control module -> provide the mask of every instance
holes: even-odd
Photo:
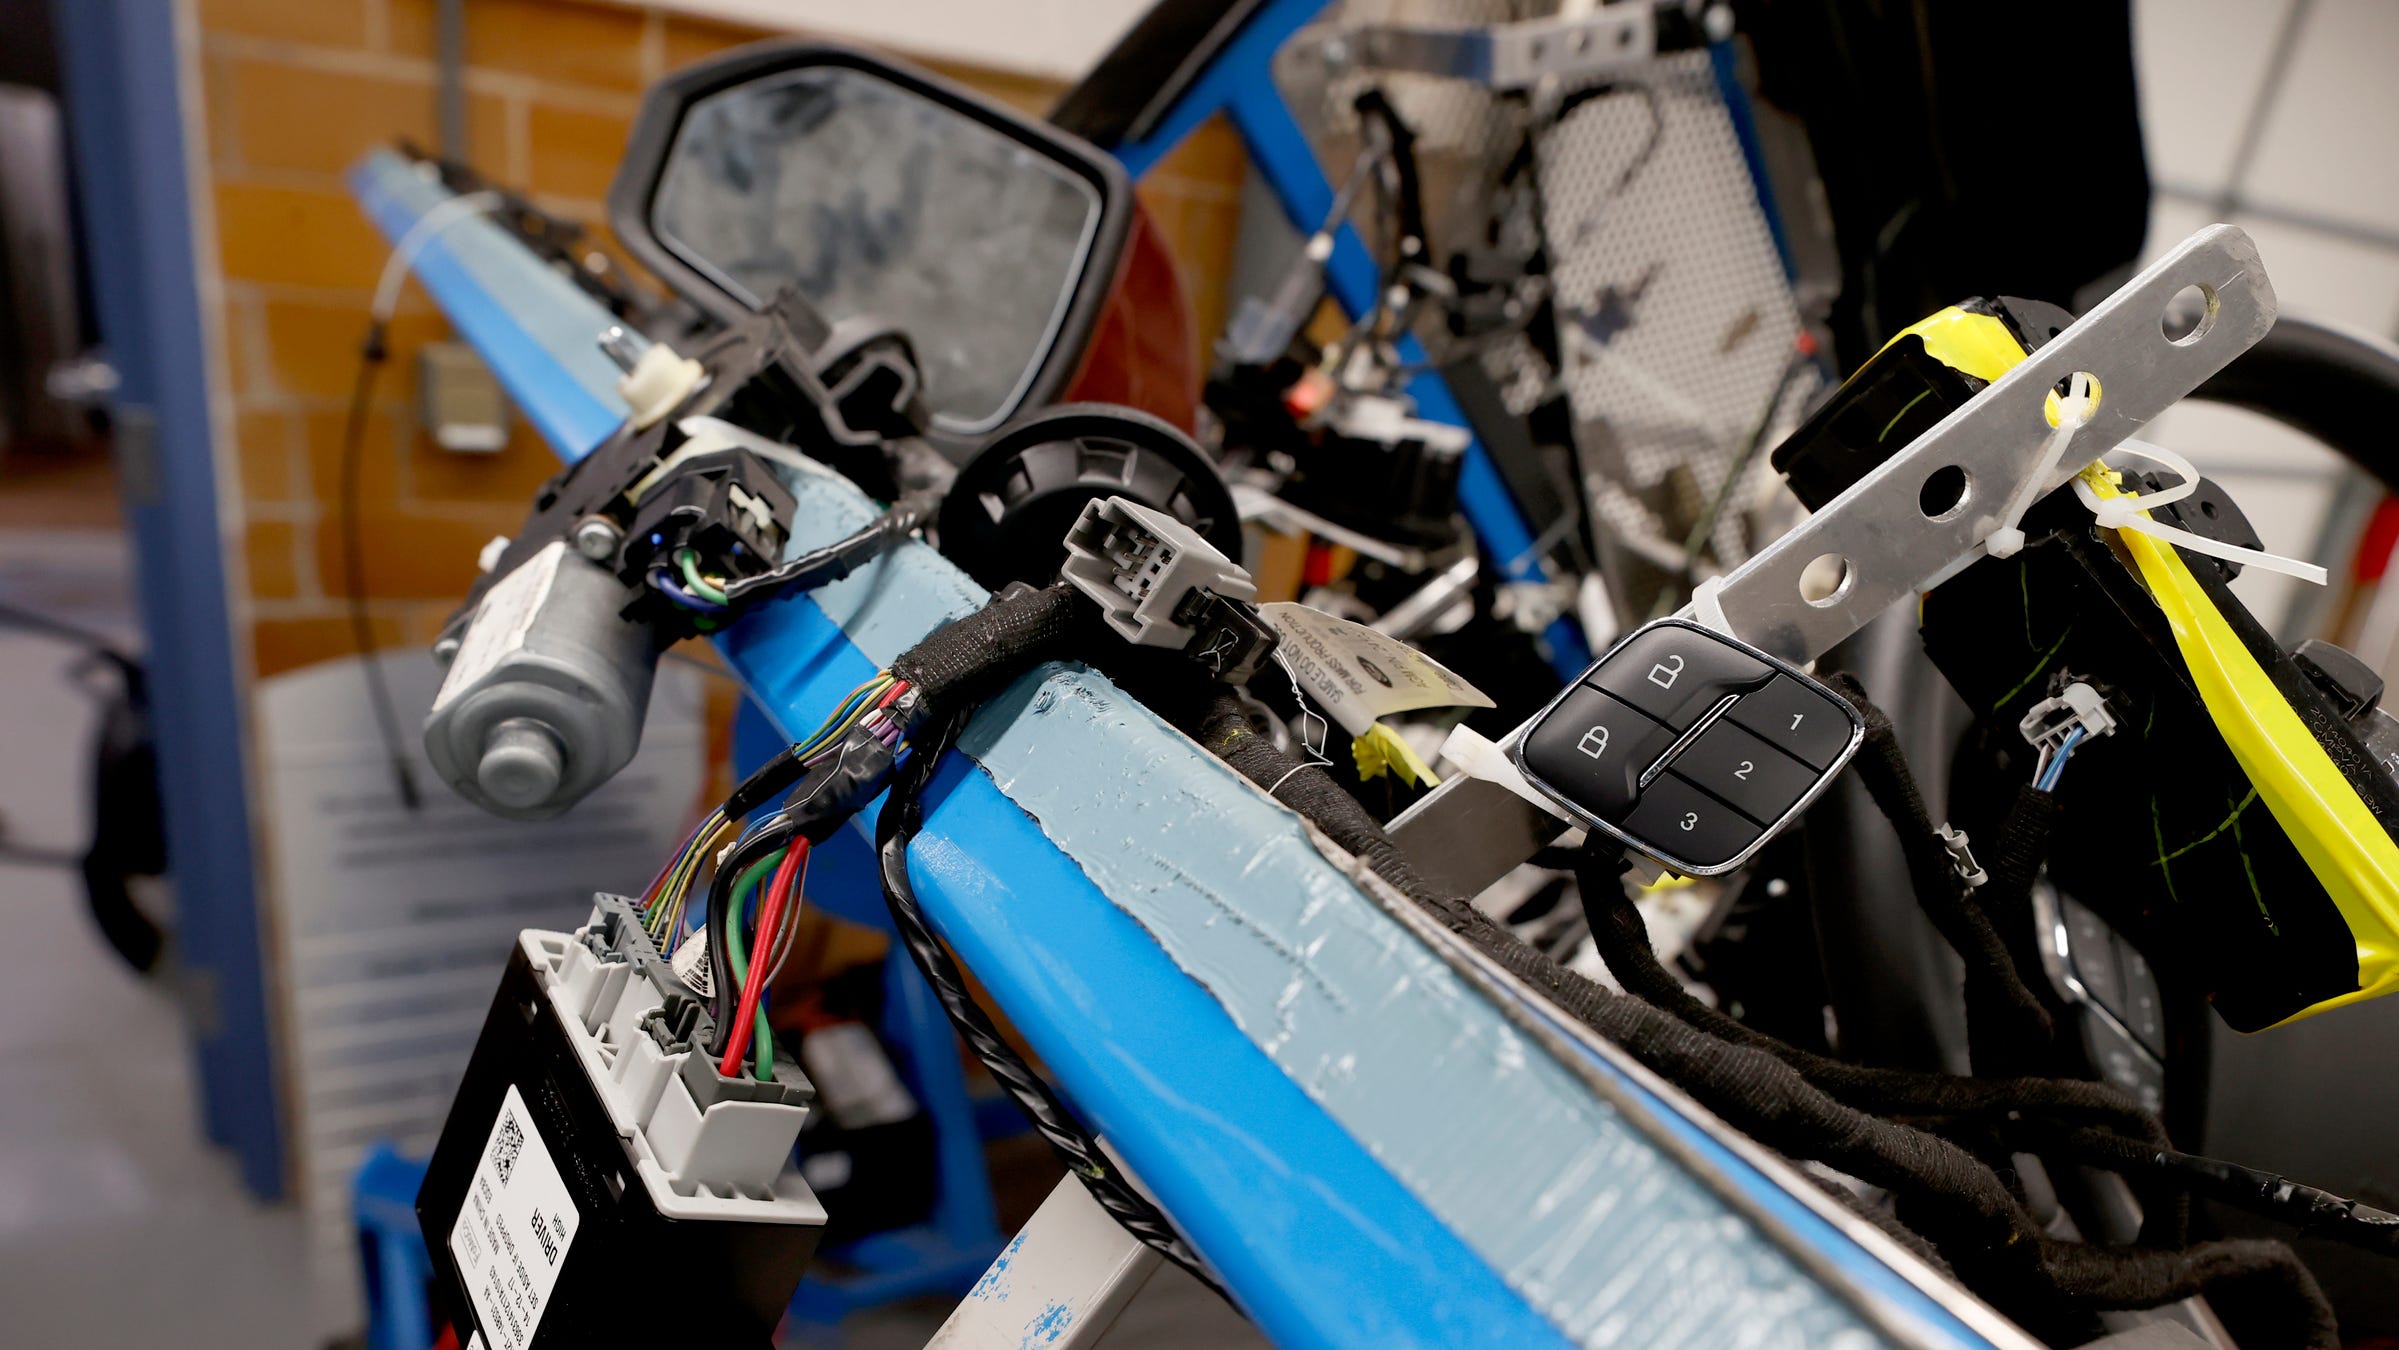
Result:
[[[1820,793],[1848,762],[1863,738],[1863,723],[1853,707],[1801,670],[1684,618],[1669,618],[1645,626],[1626,637],[1542,711],[1515,746],[1513,759],[1528,781],[1583,823],[1684,875],[1715,875],[1737,868]]]
[[[416,1205],[443,1310],[462,1345],[501,1350],[650,1343],[652,1337],[709,1345],[766,1347],[814,1250],[827,1217],[792,1157],[814,1090],[795,1062],[778,1051],[771,1080],[723,1077],[705,1047],[714,1032],[703,1002],[659,953],[632,901],[603,893],[585,925],[572,934],[527,929],[520,936],[434,1152]]]

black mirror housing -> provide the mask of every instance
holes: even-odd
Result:
[[[1117,275],[1136,208],[1123,169],[1110,157],[1082,141],[936,76],[863,52],[817,43],[774,40],[740,48],[666,76],[646,93],[608,197],[609,224],[628,253],[716,323],[727,326],[747,317],[771,296],[751,297],[703,265],[659,229],[660,197],[686,125],[703,102],[748,86],[770,87],[816,71],[860,76],[948,111],[1054,166],[1087,190],[1097,209],[1081,249],[1080,266],[1053,314],[1045,343],[1037,344],[1023,377],[995,408],[976,408],[971,415],[950,415],[936,402],[928,439],[952,458],[961,457],[999,424],[1056,400],[1077,371]],[[908,315],[826,313],[830,321],[868,317],[906,325]],[[910,333],[922,350],[925,336]]]

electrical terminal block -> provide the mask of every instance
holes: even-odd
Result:
[[[604,893],[596,898],[591,918],[566,944],[555,966],[554,1005],[570,1022],[569,1035],[624,1138],[648,1155],[641,1166],[655,1166],[666,1189],[679,1197],[773,1198],[815,1092],[795,1061],[777,1051],[774,1082],[723,1076],[703,1045],[713,1038],[714,1022],[651,942],[631,901]]]
[[[2077,680],[2066,683],[2056,694],[2033,705],[2019,723],[2020,732],[2031,746],[2040,751],[2054,751],[2064,743],[2070,733],[2079,727],[2088,739],[2112,734],[2118,725],[2105,697],[2089,683]]]
[[[771,1080],[722,1076],[712,1055],[713,1019],[648,936],[632,901],[598,895],[588,922],[572,933],[526,930],[519,939],[430,1161],[417,1207],[445,1312],[464,1335],[532,1350],[673,1335],[716,1343],[764,1343],[811,1259],[827,1217],[792,1155],[815,1092],[791,1056],[774,1053]],[[624,1301],[622,1271],[648,1265],[685,1272],[678,1299]]]
[[[1108,625],[1132,644],[1180,650],[1205,665],[1218,679],[1239,684],[1257,671],[1275,646],[1276,636],[1250,603],[1256,588],[1249,574],[1181,521],[1118,496],[1089,502],[1066,537],[1067,554],[1060,575],[1099,606]]]

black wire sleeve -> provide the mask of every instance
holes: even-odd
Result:
[[[953,746],[966,721],[966,711],[944,717],[930,734],[914,738],[915,748],[896,776],[876,823],[883,891],[899,937],[961,1037],[1101,1207],[1138,1240],[1155,1249],[1221,1295],[1222,1288],[1157,1207],[1116,1170],[1093,1133],[1081,1124],[1045,1081],[1003,1037],[973,997],[955,961],[933,931],[914,892],[907,865],[907,848],[923,822],[922,793],[943,755]]]
[[[1929,812],[1889,717],[1872,703],[1854,677],[1836,673],[1826,684],[1856,708],[1865,723],[1865,739],[1852,767],[1879,809],[1896,830],[1919,905],[1964,964],[1970,1059],[1979,1074],[2036,1072],[2053,1066],[2055,1025],[2047,1007],[2023,980],[2005,943],[1960,876]]]

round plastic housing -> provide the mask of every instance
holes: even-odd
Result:
[[[947,495],[938,523],[942,551],[984,586],[996,590],[1016,580],[1040,585],[1055,578],[1066,555],[1065,538],[1088,503],[1118,495],[1175,517],[1231,559],[1243,556],[1240,523],[1229,490],[1210,459],[1189,436],[1160,419],[1127,408],[1093,404],[1059,405],[1002,428],[965,464]]]

